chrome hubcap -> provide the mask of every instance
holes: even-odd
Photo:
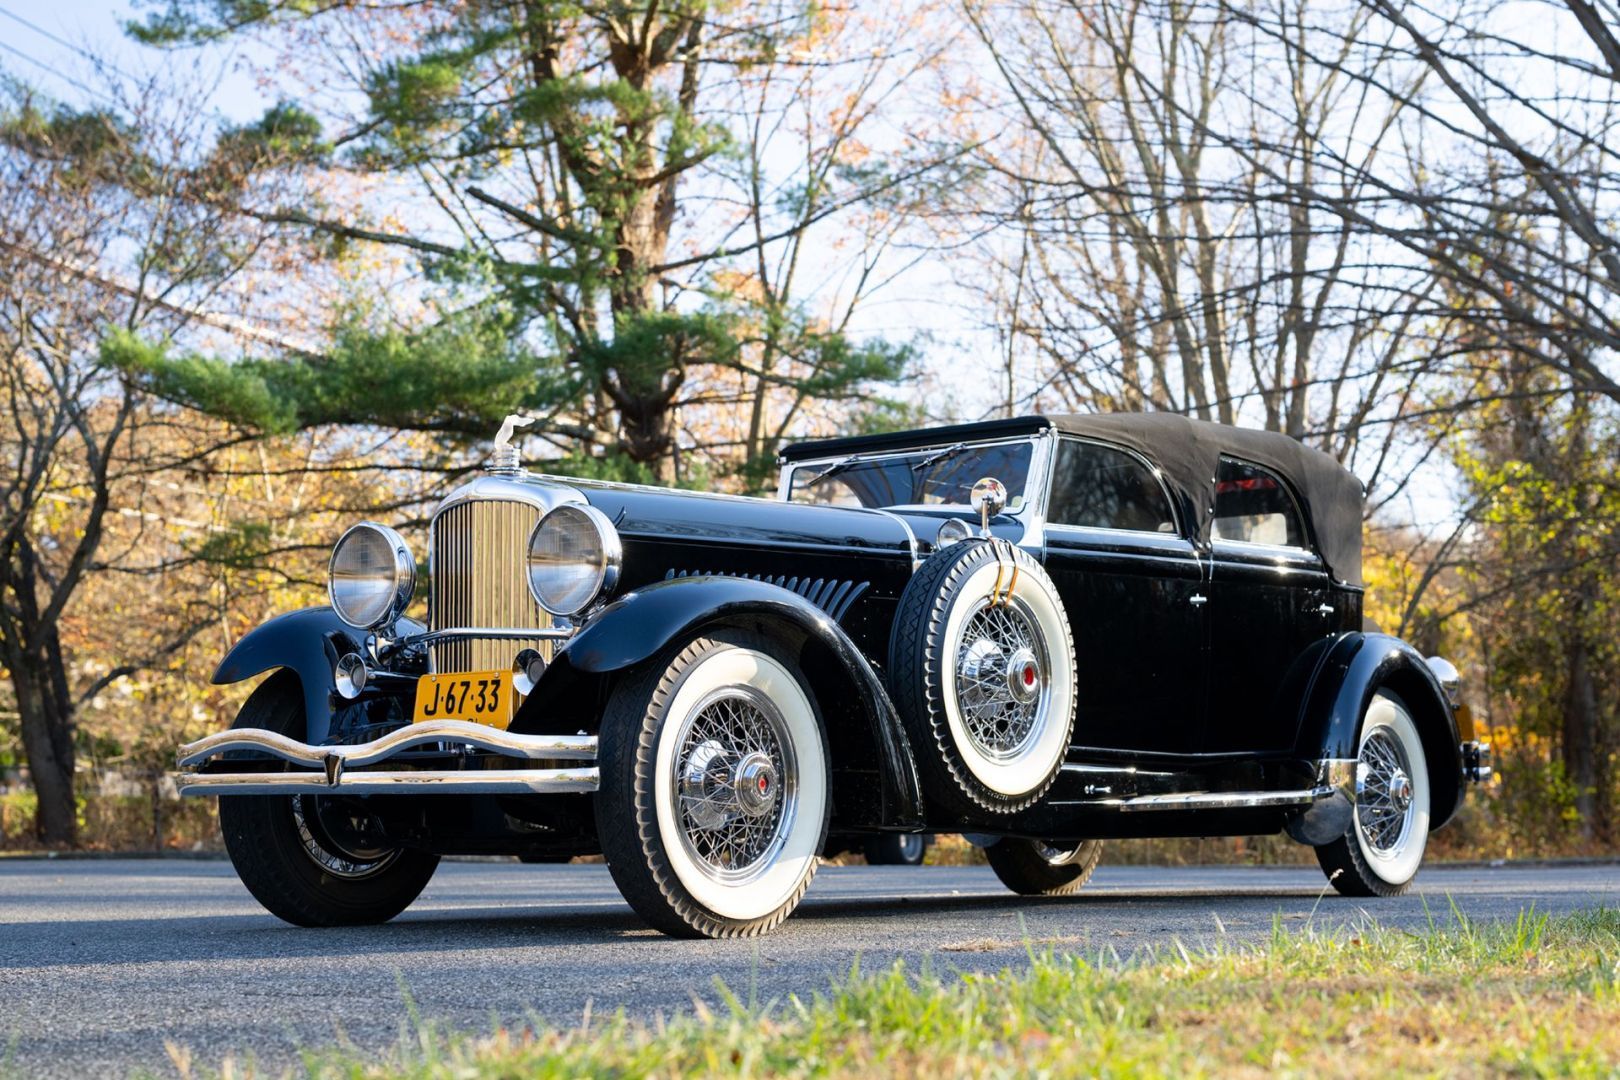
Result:
[[[1043,716],[1046,658],[1032,617],[1017,598],[1003,604],[986,603],[966,621],[957,653],[956,680],[957,699],[969,737],[980,751],[993,758],[1004,759],[1014,757],[1035,739]]]
[[[1009,693],[1013,699],[1021,705],[1029,704],[1038,698],[1041,690],[1041,675],[1039,663],[1033,651],[1022,647],[1014,652],[1007,666],[1007,679]]]
[[[674,793],[682,843],[704,873],[731,885],[747,881],[769,868],[791,828],[797,804],[797,763],[783,718],[769,700],[749,686],[727,687],[708,696],[690,715],[679,734]]]
[[[1358,759],[1356,818],[1363,837],[1369,847],[1378,854],[1387,855],[1399,849],[1410,827],[1413,787],[1407,755],[1399,740],[1381,728],[1369,734],[1363,742]]]
[[[733,785],[736,801],[741,811],[749,817],[757,818],[768,815],[775,808],[778,784],[774,767],[769,757],[760,752],[756,751],[747,755],[734,772]]]
[[[1040,857],[1049,865],[1055,867],[1070,865],[1077,861],[1084,847],[1084,843],[1072,846],[1066,846],[1052,842],[1035,841],[1035,848]]]

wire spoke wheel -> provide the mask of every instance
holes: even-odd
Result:
[[[676,769],[678,781],[672,788],[683,844],[702,869],[715,879],[732,885],[748,881],[758,869],[769,864],[791,828],[797,805],[797,762],[780,713],[770,701],[750,687],[728,687],[710,695],[688,718],[680,735]]]
[[[344,842],[337,838],[345,832],[336,822],[342,812],[327,801],[315,796],[295,796],[290,801],[294,825],[305,852],[313,862],[333,877],[351,880],[360,880],[383,872],[398,858],[399,849],[380,848],[361,842]]]
[[[986,601],[964,626],[956,651],[956,690],[967,731],[974,744],[988,756],[1004,760],[1021,753],[1044,718],[1048,699],[1042,673],[1049,667],[1040,635],[1036,631],[1026,604],[1016,598],[1006,602]]]
[[[1413,802],[1412,793],[1411,766],[1400,743],[1385,730],[1380,729],[1370,734],[1361,747],[1358,763],[1358,823],[1367,844],[1380,854],[1389,855],[1397,850],[1410,828]]]
[[[219,799],[219,822],[226,850],[243,884],[270,913],[297,926],[356,926],[382,923],[403,911],[425,888],[439,861],[437,854],[394,845],[360,798],[308,794],[292,795],[230,795]],[[297,675],[286,668],[263,681],[243,705],[235,727],[261,728],[296,737],[305,734],[304,696]]]
[[[930,803],[952,816],[1012,813],[1034,804],[1051,788],[1067,755],[1074,722],[1077,686],[1072,629],[1057,588],[1038,561],[1027,552],[999,539],[960,542],[932,555],[915,574],[902,595],[891,632],[888,678],[891,695],[918,753],[919,775]]]
[[[1019,838],[1003,838],[985,849],[986,858],[998,878],[1011,890],[1021,895],[1040,896],[1065,896],[1078,892],[1088,881],[1100,858],[1101,841],[1062,841]]]
[[[596,799],[598,833],[614,881],[629,904],[655,928],[679,936],[733,937],[758,935],[774,928],[795,909],[813,878],[825,840],[830,804],[827,746],[811,690],[797,666],[773,641],[740,629],[697,637],[615,689],[603,718],[599,756],[602,781]]]

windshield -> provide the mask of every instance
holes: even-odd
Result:
[[[1007,512],[1017,512],[1023,508],[1034,445],[1027,440],[987,445],[960,445],[869,457],[856,456],[796,465],[790,476],[789,498],[792,502],[871,508],[930,505],[969,507],[972,485],[983,477],[995,477],[1008,489]]]

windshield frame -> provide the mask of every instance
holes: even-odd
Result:
[[[1002,515],[1019,520],[1028,529],[1043,522],[1049,485],[1051,458],[1056,442],[1050,429],[1035,433],[970,440],[946,437],[936,439],[920,438],[916,444],[904,447],[871,452],[852,451],[847,453],[800,459],[781,463],[779,471],[778,501],[792,502],[792,483],[795,472],[802,469],[813,476],[844,460],[864,462],[917,456],[961,446],[963,452],[985,447],[1031,444],[1032,448],[1030,464],[1025,484],[1023,505],[1016,511],[1005,510]],[[970,509],[952,504],[940,503],[927,506],[927,511],[961,509],[964,516],[973,516]],[[891,513],[896,512],[894,507],[869,508]],[[900,504],[900,509],[914,509],[910,504]]]

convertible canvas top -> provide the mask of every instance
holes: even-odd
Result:
[[[1196,539],[1205,544],[1210,536],[1213,512],[1214,479],[1220,456],[1227,455],[1270,468],[1285,478],[1300,496],[1306,524],[1334,578],[1344,583],[1360,586],[1363,496],[1362,483],[1331,456],[1308,447],[1287,435],[1194,420],[1175,413],[1070,414],[1022,417],[935,428],[925,431],[930,446],[1054,430],[1117,445],[1137,452],[1160,467],[1185,520],[1192,522]],[[784,462],[844,454],[900,449],[919,445],[919,431],[913,431],[802,442],[786,448],[781,456]]]

